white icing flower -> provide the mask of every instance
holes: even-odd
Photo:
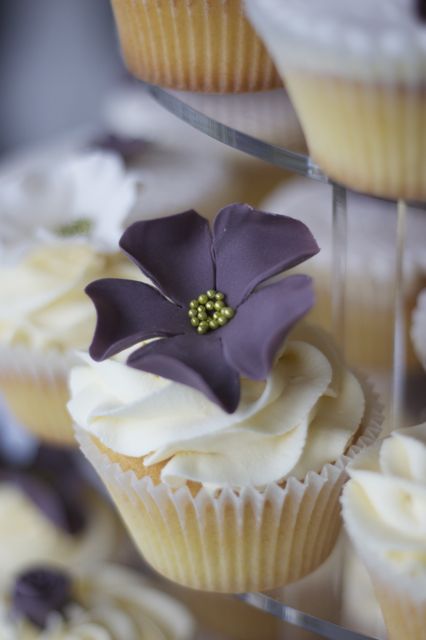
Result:
[[[0,260],[9,262],[18,258],[36,244],[54,241],[71,242],[86,241],[103,251],[116,251],[126,218],[130,213],[135,203],[137,195],[136,180],[127,174],[119,155],[107,152],[85,152],[74,155],[54,167],[28,171],[3,180],[0,184]]]

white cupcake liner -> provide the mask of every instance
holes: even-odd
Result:
[[[51,349],[44,352],[22,346],[0,345],[0,392],[3,396],[9,409],[16,419],[26,427],[36,436],[42,440],[54,445],[75,446],[71,419],[66,409],[66,404],[68,400],[68,374],[71,367],[76,364],[76,360],[71,352],[62,353]]]
[[[351,541],[359,557],[365,566],[372,581],[377,598],[384,618],[389,640],[424,640],[424,631],[426,627],[426,571],[421,577],[412,577],[397,569],[391,562],[387,562],[384,556],[368,546],[368,542],[360,536],[360,531],[352,532],[351,521],[347,504],[344,493],[342,499],[342,505],[345,524]]]
[[[417,301],[417,305],[412,317],[411,334],[412,342],[418,358],[425,369],[426,369],[426,289],[419,294]]]
[[[375,395],[369,386],[365,386],[367,401],[363,433],[345,454],[332,463],[326,464],[319,473],[310,471],[302,481],[291,478],[282,486],[272,483],[262,492],[253,488],[246,488],[237,493],[227,487],[214,494],[202,487],[194,497],[187,485],[175,491],[163,483],[154,484],[149,476],[138,479],[133,471],[125,471],[98,448],[88,433],[78,430],[77,437],[83,452],[94,466],[108,488],[128,528],[144,557],[155,569],[168,578],[189,587],[220,592],[239,592],[270,589],[294,582],[314,570],[327,558],[334,546],[340,529],[339,498],[342,487],[347,478],[345,467],[358,451],[374,441],[380,432],[381,412]]]

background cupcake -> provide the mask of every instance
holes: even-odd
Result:
[[[383,373],[391,370],[394,320],[394,297],[396,222],[396,214],[391,204],[354,194],[348,194],[348,228],[347,279],[345,313],[345,351],[350,363]],[[315,279],[316,303],[311,312],[310,319],[331,330],[332,314],[331,296],[333,263],[332,244],[331,186],[307,180],[297,180],[280,186],[266,198],[261,205],[262,209],[279,212],[283,211],[307,224],[317,239],[322,250],[302,268]],[[407,234],[404,264],[404,290],[406,322],[408,328],[418,292],[426,283],[426,253],[423,239],[426,233],[426,218],[424,210],[411,208],[407,218]],[[417,360],[411,347],[407,329],[407,363],[410,370],[417,370]]]
[[[358,553],[369,571],[383,614],[390,640],[419,640],[423,637],[426,620],[426,597],[425,580],[426,536],[424,515],[426,508],[426,424],[393,432],[388,438],[374,445],[358,456],[350,466],[349,471],[351,478],[345,488],[342,501],[344,521],[350,537]]]
[[[135,179],[126,174],[122,160],[115,154],[98,152],[77,155],[48,168],[18,173],[3,180],[0,189],[0,391],[17,419],[43,440],[56,444],[71,445],[73,441],[71,423],[65,407],[68,396],[66,375],[73,360],[73,350],[87,346],[95,316],[83,293],[84,286],[96,275],[130,276],[135,271],[117,255],[115,245],[124,221],[135,203],[137,194]]]
[[[424,95],[426,51],[425,41],[426,23],[414,3],[408,0],[365,0],[355,3],[344,3],[327,0],[246,0],[245,5],[249,16],[271,53],[283,77],[301,121],[312,157],[331,178],[354,189],[377,196],[423,201],[426,197],[426,143],[419,133],[426,128],[426,99]]]
[[[177,89],[211,92],[223,92],[253,91],[269,89],[279,85],[280,79],[263,45],[244,16],[241,0],[223,0],[213,3],[206,0],[136,0],[111,0],[125,62],[131,73],[145,81]]]
[[[70,415],[83,430],[79,437],[84,452],[101,475],[143,555],[160,573],[187,586],[215,591],[234,592],[271,588],[295,581],[319,566],[331,552],[339,531],[338,495],[345,478],[346,458],[377,434],[378,422],[374,399],[347,368],[330,340],[323,333],[305,328],[282,345],[294,323],[310,309],[313,300],[310,279],[298,274],[252,292],[263,280],[311,256],[319,249],[306,226],[290,218],[263,213],[244,205],[230,205],[216,217],[211,238],[206,221],[194,212],[133,224],[121,238],[121,246],[173,303],[151,286],[108,280],[93,282],[87,290],[98,311],[98,323],[90,354],[99,361],[152,337],[166,337],[144,345],[128,356],[129,367],[117,360],[96,363],[88,359],[71,373]],[[170,269],[166,259],[172,242],[180,270]]]
[[[194,632],[193,620],[185,608],[172,598],[154,589],[136,573],[118,566],[99,565],[94,572],[83,569],[64,572],[47,564],[27,567],[16,579],[3,586],[0,595],[0,633],[6,637],[17,637],[30,640],[64,637],[79,637],[91,640],[107,637],[112,640],[138,640],[142,638],[153,640],[190,640]]]
[[[75,458],[69,453],[42,447],[26,463],[11,462],[3,449],[0,470],[0,547],[1,583],[29,564],[46,562],[61,566],[85,566],[110,558],[116,553],[117,547],[125,544],[124,534],[112,510],[106,502],[94,493],[82,479]]]
[[[426,368],[426,292],[424,289],[418,297],[416,307],[413,313],[411,328],[411,335],[416,354],[423,367]]]

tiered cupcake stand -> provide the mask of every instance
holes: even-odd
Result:
[[[261,140],[215,118],[214,109],[208,108],[209,116],[191,103],[191,94],[187,95],[162,89],[157,86],[146,84],[146,89],[159,104],[180,119],[207,135],[242,152],[256,157],[291,173],[329,184],[332,192],[332,246],[333,250],[332,263],[332,312],[334,337],[343,349],[345,326],[345,294],[347,247],[347,193],[346,188],[330,180],[312,160],[309,156],[294,152]],[[405,202],[397,202],[397,230],[395,240],[395,259],[394,264],[395,274],[393,360],[390,426],[394,428],[401,426],[405,376],[405,323],[403,309],[403,266],[407,209]],[[311,633],[310,638],[327,638],[331,640],[377,640],[371,636],[364,635],[288,606],[274,597],[259,593],[248,593],[237,596],[249,604],[270,614],[302,630]],[[293,638],[291,630],[283,633],[283,638]],[[212,97],[214,105],[214,99],[220,101],[221,97]],[[295,630],[296,637],[299,632]]]

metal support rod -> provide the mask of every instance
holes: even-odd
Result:
[[[405,370],[406,368],[405,320],[404,305],[404,259],[406,236],[406,225],[407,209],[405,201],[399,200],[397,206],[396,254],[394,300],[394,318],[393,351],[392,390],[392,411],[390,425],[391,431],[403,426],[402,422],[404,398]]]
[[[332,192],[332,277],[331,286],[332,324],[333,334],[343,353],[345,350],[345,317],[347,258],[347,192],[345,188],[339,185],[333,183]]]

